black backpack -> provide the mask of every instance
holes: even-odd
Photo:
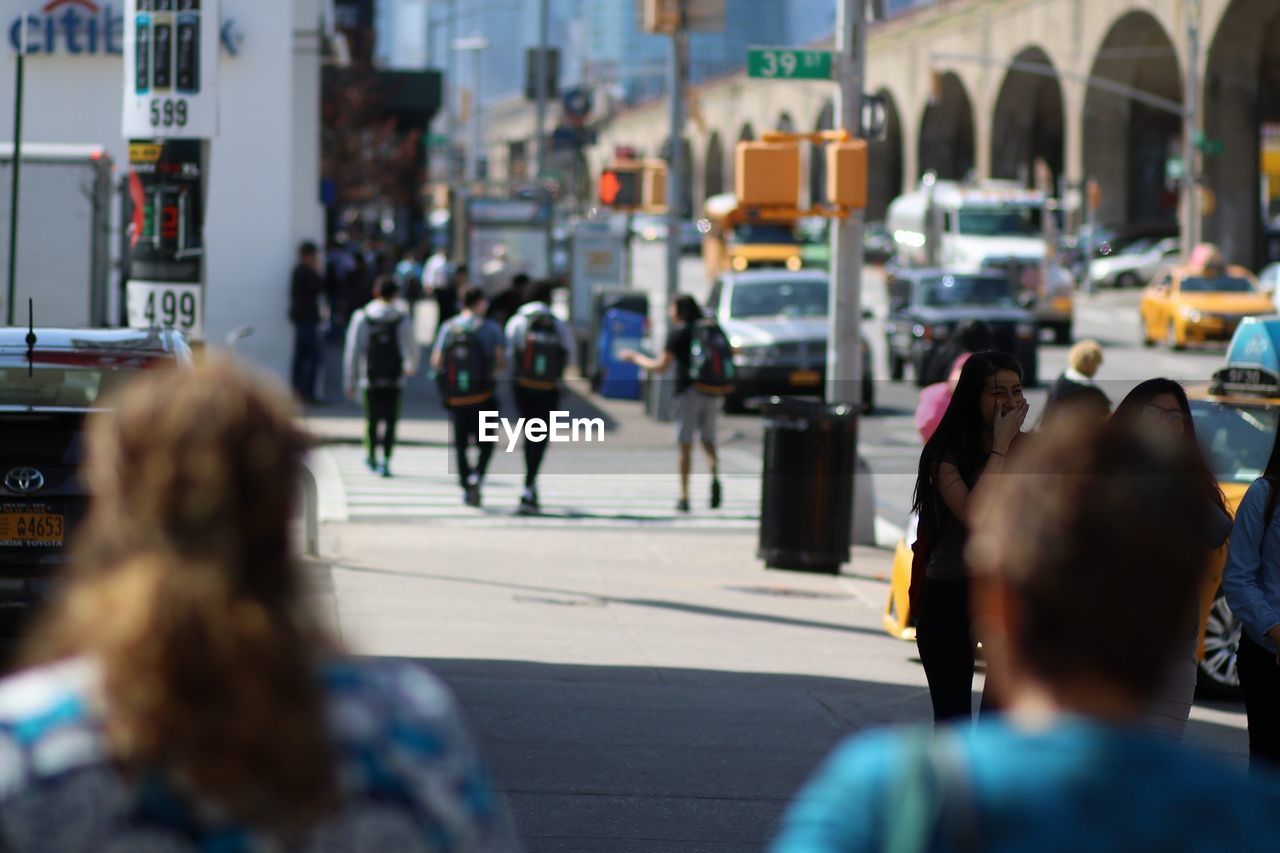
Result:
[[[516,382],[525,387],[547,390],[555,389],[563,373],[566,360],[566,353],[561,340],[555,316],[549,310],[541,310],[528,316],[524,339],[519,351],[516,372]]]
[[[705,319],[697,322],[691,326],[689,378],[694,388],[704,393],[714,395],[727,395],[734,390],[736,372],[732,357],[732,347],[722,328],[713,320]]]
[[[393,317],[382,319],[375,319],[365,316],[369,329],[369,336],[366,360],[366,371],[370,385],[376,387],[398,384],[403,375],[404,354],[401,349],[399,339],[399,327],[406,317],[398,314]]]
[[[443,344],[441,369],[438,379],[443,400],[448,407],[457,407],[477,404],[491,398],[494,387],[491,362],[492,353],[487,352],[479,334],[481,320],[473,318],[452,325]]]

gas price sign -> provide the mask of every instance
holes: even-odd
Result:
[[[124,85],[123,134],[127,137],[149,137],[209,139],[217,135],[218,119],[216,84],[220,20],[217,0],[126,0],[124,27]]]

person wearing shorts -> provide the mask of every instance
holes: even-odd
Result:
[[[691,375],[691,350],[693,326],[704,316],[696,301],[689,295],[674,296],[669,309],[670,328],[663,353],[656,359],[631,350],[620,351],[619,357],[651,372],[662,373],[675,362],[675,413],[676,435],[679,451],[680,496],[677,503],[677,512],[690,511],[688,486],[692,465],[694,439],[700,439],[712,477],[709,505],[713,509],[720,508],[723,497],[721,484],[718,478],[718,457],[716,443],[716,429],[720,398],[700,391],[693,387]]]

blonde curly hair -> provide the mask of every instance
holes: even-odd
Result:
[[[111,410],[92,416],[87,428],[86,480],[91,496],[90,510],[78,535],[66,590],[34,633],[26,658],[33,663],[86,655],[101,666],[106,738],[113,757],[129,772],[158,771],[246,823],[284,831],[301,830],[336,805],[335,765],[326,725],[318,669],[320,658],[333,645],[306,603],[305,583],[293,556],[291,520],[299,495],[302,456],[307,444],[284,397],[229,361],[213,360],[191,370],[158,369],[125,386]]]

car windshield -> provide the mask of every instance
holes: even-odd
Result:
[[[1006,307],[1016,307],[1016,301],[1008,279],[986,276],[945,275],[940,277],[921,280],[922,303],[928,307],[977,306]]]
[[[143,367],[136,361],[126,366],[111,365],[81,366],[43,365],[37,362],[29,373],[25,358],[18,364],[14,361],[0,365],[0,406],[15,406],[45,408],[70,408],[77,409],[95,407],[107,393],[139,374]]]
[[[729,315],[734,318],[772,317],[778,316],[797,317],[821,317],[827,314],[828,284],[825,280],[813,279],[799,280],[780,279],[737,283],[733,286]]]
[[[733,242],[747,244],[793,244],[798,242],[793,228],[787,225],[767,224],[740,224],[733,229]]]
[[[1007,236],[1012,237],[1033,237],[1041,235],[1041,222],[1040,211],[1036,208],[1028,206],[1017,207],[986,207],[962,208],[958,213],[958,227],[960,235],[987,237]]]
[[[1191,408],[1197,436],[1211,468],[1219,481],[1226,483],[1250,483],[1262,474],[1274,442],[1280,408],[1271,407],[1230,405],[1202,400],[1191,400]]]
[[[1254,286],[1248,279],[1232,276],[1213,277],[1215,278],[1191,277],[1183,279],[1180,286],[1181,292],[1209,292],[1248,293],[1257,292]]]

